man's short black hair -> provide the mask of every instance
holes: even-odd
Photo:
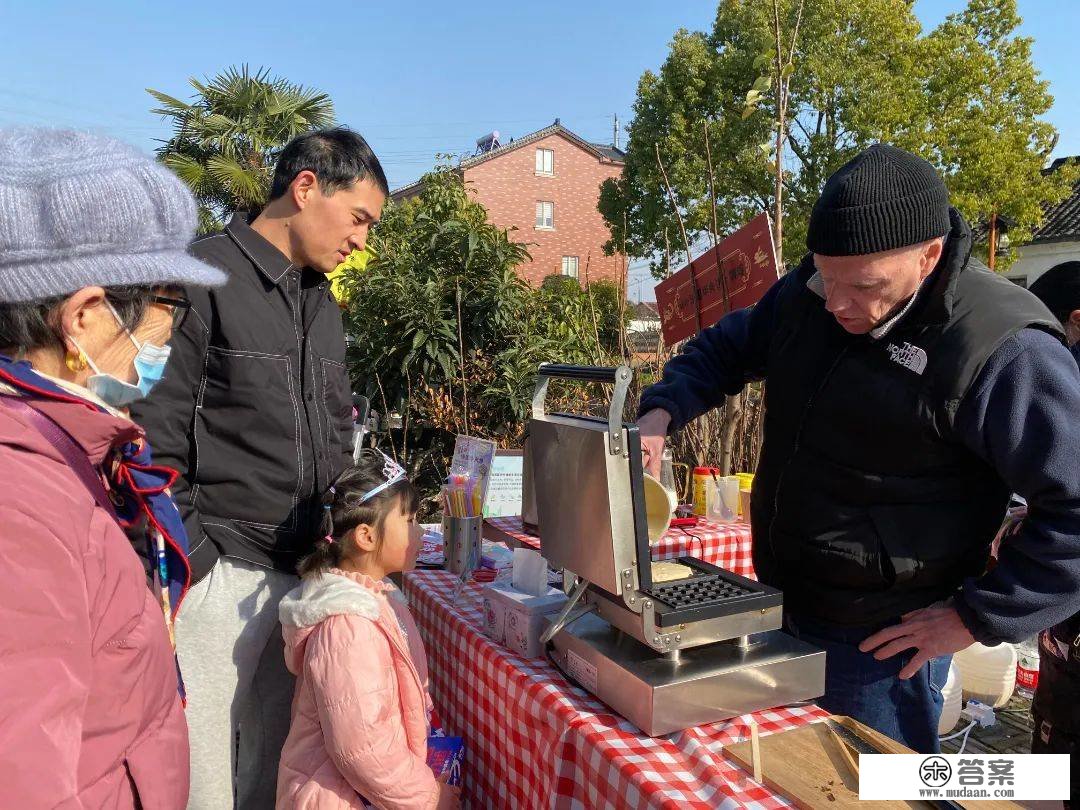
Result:
[[[295,138],[287,144],[278,157],[269,197],[271,201],[283,196],[291,183],[300,172],[308,170],[316,175],[321,192],[328,196],[361,180],[373,179],[385,196],[389,194],[388,181],[379,161],[363,137],[344,126],[306,133]]]
[[[1040,299],[1064,325],[1073,311],[1080,309],[1080,261],[1069,261],[1058,264],[1044,273],[1028,289]]]

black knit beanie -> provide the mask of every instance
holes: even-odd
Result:
[[[1067,261],[1053,267],[1038,277],[1029,287],[1029,291],[1037,297],[1049,308],[1056,318],[1064,324],[1072,312],[1080,308],[1080,261]]]
[[[918,156],[892,146],[880,144],[869,147],[851,160],[829,178],[811,213],[807,238],[808,249],[813,253],[829,256],[866,255],[916,244],[947,234],[950,229],[948,193],[941,177],[932,165]]]

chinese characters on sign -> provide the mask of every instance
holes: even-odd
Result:
[[[520,451],[497,451],[492,461],[490,482],[484,508],[484,517],[514,516],[522,514],[523,473],[523,455]]]
[[[711,249],[657,285],[656,296],[664,340],[668,345],[683,340],[714,324],[727,312],[753,305],[778,278],[770,217],[764,212]]]

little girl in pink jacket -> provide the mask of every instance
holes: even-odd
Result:
[[[279,611],[285,641],[287,666],[297,677],[290,731],[281,755],[277,792],[277,810],[341,810],[364,807],[451,810],[459,806],[458,789],[438,781],[426,763],[429,710],[426,658],[415,624],[400,593],[383,578],[413,568],[423,534],[415,520],[419,497],[399,466],[373,450],[340,477],[324,498],[326,536],[315,543],[315,551],[301,563],[302,584],[282,600]]]

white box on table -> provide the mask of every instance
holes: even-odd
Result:
[[[539,638],[546,624],[543,618],[558,612],[564,606],[567,596],[558,588],[549,588],[545,595],[535,596],[518,591],[508,583],[494,583],[484,587],[482,591],[484,626],[484,633],[495,642],[503,644],[514,653],[528,658],[539,657],[542,652]]]

